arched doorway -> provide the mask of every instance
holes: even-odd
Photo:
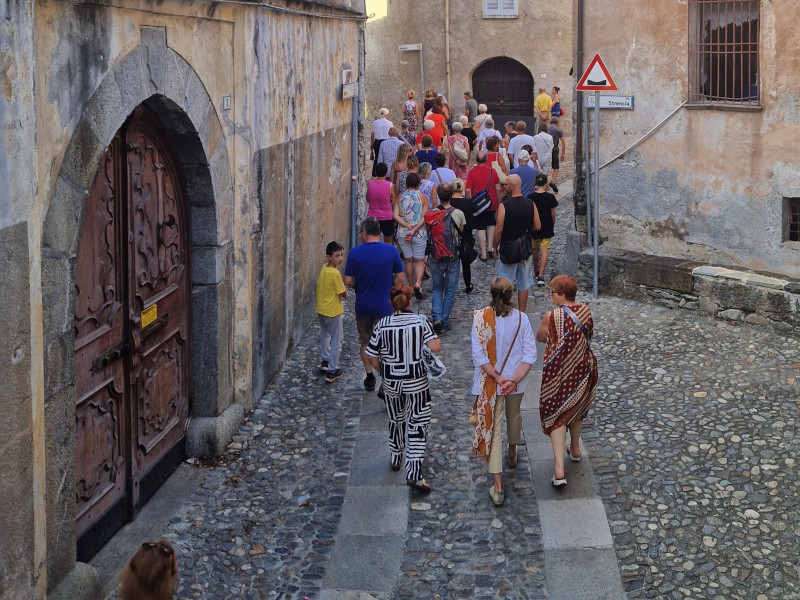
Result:
[[[502,131],[502,121],[533,117],[534,83],[533,77],[529,69],[519,62],[511,58],[505,57],[496,57],[485,62],[475,70],[472,77],[474,94],[479,103],[486,104],[489,113],[493,115],[496,128]]]
[[[74,329],[75,333],[76,439],[76,510],[79,560],[86,560],[147,501],[184,457],[184,439],[189,412],[190,366],[190,308],[187,200],[184,181],[174,149],[157,115],[143,104],[136,108],[111,141],[102,158],[89,195],[79,245],[75,281]]]

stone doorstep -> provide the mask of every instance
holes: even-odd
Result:
[[[778,274],[733,267],[719,267],[681,259],[650,255],[607,247],[600,247],[600,286],[608,293],[644,300],[665,302],[676,307],[703,311],[727,321],[745,322],[760,326],[771,326],[782,333],[800,333],[800,298],[795,300],[792,296],[800,294],[800,280]],[[747,297],[763,297],[765,310],[754,310],[753,306],[736,306],[731,303],[732,294],[724,298],[718,288],[739,288]],[[593,248],[582,251],[579,257],[582,273],[582,284],[591,286],[593,255]],[[769,296],[784,295],[788,309],[783,319]],[[644,293],[638,293],[625,283],[635,285]],[[698,293],[701,286],[704,293]],[[709,295],[708,288],[714,290]]]

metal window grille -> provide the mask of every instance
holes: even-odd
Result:
[[[758,69],[759,63],[758,49],[759,43],[759,0],[689,0],[689,103],[710,103],[744,105],[759,105]]]
[[[783,241],[787,241],[800,242],[800,198],[784,198],[784,223],[784,236]]]

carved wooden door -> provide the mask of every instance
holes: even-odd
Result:
[[[187,228],[184,187],[169,141],[161,134],[159,120],[141,105],[117,134],[105,154],[88,200],[78,257],[75,310],[77,407],[76,490],[79,560],[86,560],[150,497],[183,457],[183,440],[189,412],[189,318]]]

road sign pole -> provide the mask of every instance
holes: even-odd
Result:
[[[591,161],[589,123],[588,117],[589,113],[588,109],[585,105],[582,109],[583,113],[584,132],[583,139],[585,172],[586,207],[587,229],[587,240],[590,245],[593,244],[592,215],[592,202],[591,198],[592,194]]]
[[[594,160],[595,164],[593,185],[594,183],[594,192],[593,196],[594,204],[594,251],[593,297],[595,300],[598,296],[599,278],[599,205],[600,201],[599,186],[599,118],[600,111],[599,91],[595,91],[594,128]]]

